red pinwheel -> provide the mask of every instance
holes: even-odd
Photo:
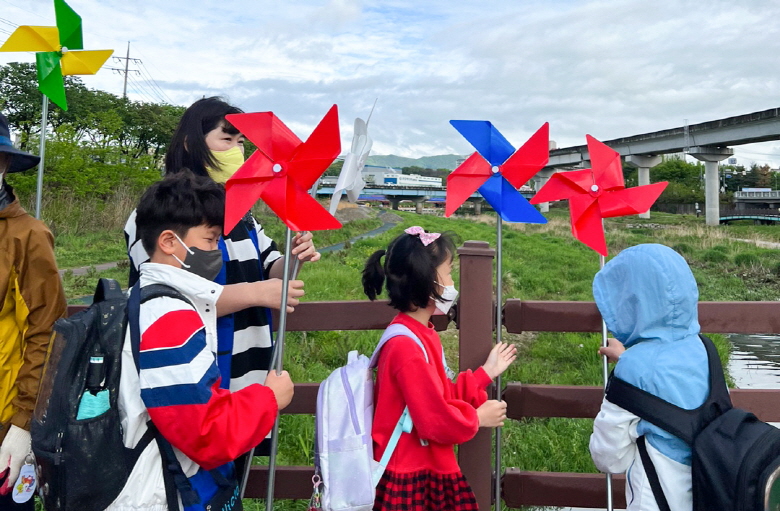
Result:
[[[662,182],[625,189],[620,154],[589,135],[586,135],[589,154],[592,165],[592,169],[555,173],[531,200],[532,204],[569,199],[572,232],[573,236],[603,256],[608,255],[602,219],[637,214],[647,211],[664,190],[668,183]]]
[[[341,150],[337,106],[333,105],[306,141],[302,142],[277,116],[270,112],[227,115],[226,119],[259,148],[226,183],[225,233],[229,233],[258,200],[262,199],[291,230],[298,231],[336,229],[341,227],[341,223],[307,193],[312,186],[339,154]]]

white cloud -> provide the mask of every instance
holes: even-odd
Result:
[[[774,71],[778,63],[779,29],[771,20],[779,18],[780,4],[768,0],[732,1],[656,0],[483,1],[453,0],[298,0],[291,2],[176,0],[69,0],[84,19],[85,40],[90,48],[114,47],[122,57],[130,39],[132,56],[142,58],[150,75],[174,102],[185,105],[204,95],[222,94],[248,111],[273,110],[302,137],[306,137],[331,104],[339,103],[346,147],[354,117],[366,117],[375,98],[380,98],[370,127],[376,152],[415,156],[448,152],[468,153],[472,149],[447,123],[452,118],[490,120],[517,146],[546,121],[551,122],[551,135],[560,146],[583,144],[585,133],[608,139],[699,122],[776,107],[780,98],[780,83]],[[46,24],[54,22],[51,0],[2,0],[2,18],[18,24]],[[752,151],[756,161],[780,164],[780,142],[735,149],[738,155]],[[89,86],[121,94],[122,76],[106,71],[83,80]],[[153,91],[132,84],[132,99],[149,99]],[[16,55],[0,54],[0,64],[19,59]]]

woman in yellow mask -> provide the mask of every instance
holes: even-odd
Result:
[[[283,260],[274,241],[265,235],[263,228],[249,213],[230,233],[225,233],[218,243],[223,255],[222,269],[214,281],[226,287],[217,303],[218,323],[218,364],[222,378],[222,387],[235,391],[254,383],[264,383],[272,353],[270,308],[279,308],[281,304]],[[223,183],[237,171],[244,161],[243,135],[225,119],[225,115],[244,112],[218,97],[200,99],[185,111],[173,136],[166,158],[166,174],[175,173],[185,169],[202,176],[209,176],[216,182]],[[125,226],[125,232],[131,265],[130,282],[131,287],[138,278],[138,267],[149,259],[136,235],[134,211]],[[293,253],[302,262],[319,260],[320,255],[313,246],[311,232],[294,237]],[[302,280],[292,280],[289,285],[288,300],[288,312],[298,304],[298,299],[304,294]],[[262,455],[269,449],[262,444],[255,454]]]

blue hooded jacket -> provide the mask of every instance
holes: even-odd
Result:
[[[597,273],[592,286],[595,300],[609,330],[628,349],[621,356],[615,368],[615,375],[626,381],[671,403],[686,409],[694,409],[703,404],[709,392],[709,374],[706,350],[698,336],[700,329],[698,321],[698,291],[695,279],[684,258],[668,247],[658,244],[643,244],[624,250]],[[637,434],[646,436],[647,441],[663,455],[680,463],[691,466],[691,451],[689,446],[680,439],[642,419],[637,425]]]

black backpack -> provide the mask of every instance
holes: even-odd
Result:
[[[688,410],[678,407],[616,377],[612,374],[609,379],[606,391],[607,400],[678,437],[692,447],[692,487],[694,511],[763,511],[774,473],[780,469],[780,430],[759,420],[751,413],[733,407],[716,348],[709,338],[700,336],[708,354],[710,394],[699,408]],[[637,440],[641,459],[660,511],[669,511],[669,506],[660,484],[656,470],[647,452],[644,435]]]
[[[66,319],[59,319],[54,326],[54,332],[43,374],[39,396],[31,423],[31,439],[41,484],[40,491],[46,511],[102,511],[112,503],[122,490],[139,456],[153,439],[162,444],[164,472],[169,503],[178,506],[176,491],[180,481],[172,481],[182,472],[178,462],[174,462],[173,473],[164,453],[172,450],[149,422],[149,428],[134,449],[125,448],[118,406],[118,397],[121,369],[121,356],[129,314],[128,300],[117,281],[110,279],[99,279],[92,306]],[[79,407],[88,392],[94,395],[102,392],[108,393],[107,409],[95,417],[78,419]],[[144,287],[135,303],[161,296],[167,296],[184,299],[180,293],[163,284]]]

